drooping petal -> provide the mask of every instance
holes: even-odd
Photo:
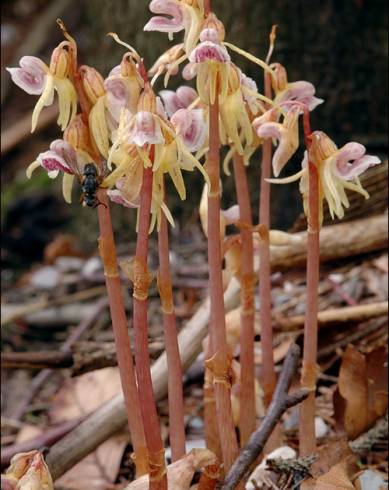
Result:
[[[11,75],[13,82],[23,90],[31,95],[38,95],[42,94],[44,87],[46,75],[48,71],[48,67],[40,59],[33,56],[25,56],[21,58],[19,63],[21,68],[5,68]]]
[[[336,152],[336,161],[335,170],[342,179],[351,180],[356,177],[357,177],[370,167],[380,163],[380,160],[377,156],[365,155],[366,151],[365,147],[362,145],[354,142],[350,142],[345,145]]]
[[[204,145],[207,134],[207,125],[204,118],[204,113],[202,109],[196,109],[192,110],[184,109],[180,109],[172,116],[171,121],[180,135],[189,151],[193,152],[197,151]]]
[[[69,173],[64,173],[63,177],[62,186],[63,195],[65,202],[69,203],[70,204],[72,200],[71,201],[71,196],[74,179],[74,175],[68,174]]]
[[[105,108],[105,96],[97,99],[96,103],[93,107],[90,113],[89,118],[89,123],[93,138],[100,152],[104,157],[104,158],[108,158],[109,142],[109,137],[106,119]]]
[[[132,142],[141,147],[146,144],[160,144],[164,143],[164,140],[158,118],[150,112],[144,111],[140,111],[135,116],[135,124],[132,136],[131,137]]]
[[[47,75],[45,78],[45,82],[43,91],[41,96],[37,102],[34,109],[32,116],[32,127],[31,132],[35,131],[39,116],[44,107],[52,105],[54,98],[54,77],[51,75]]]
[[[144,26],[144,31],[155,31],[171,33],[176,33],[185,29],[184,15],[184,11],[183,7],[173,0],[152,0],[149,7],[151,12],[157,14],[163,14],[152,17],[148,23]]]
[[[278,139],[279,143],[272,160],[273,172],[277,178],[283,168],[297,150],[299,144],[298,131],[298,118],[301,112],[299,107],[295,106],[288,111],[282,124],[271,122],[265,123],[259,126],[257,130],[257,136],[264,138],[273,138]]]
[[[55,78],[54,83],[58,95],[59,109],[59,116],[57,122],[63,131],[65,130],[69,123],[76,114],[77,110],[77,95],[73,85],[68,79],[64,78],[63,79]]]

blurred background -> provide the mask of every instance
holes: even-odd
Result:
[[[86,254],[93,254],[96,247],[97,225],[96,212],[82,208],[78,202],[79,188],[74,189],[74,202],[70,207],[62,201],[60,182],[49,180],[44,172],[36,171],[30,182],[25,177],[25,168],[61,134],[55,123],[55,114],[48,109],[42,114],[43,126],[35,135],[30,135],[30,116],[37,97],[27,95],[11,83],[4,66],[17,66],[21,55],[35,55],[48,62],[52,50],[62,39],[55,21],[60,16],[79,44],[80,62],[95,66],[105,77],[111,68],[120,62],[123,49],[105,35],[113,30],[124,40],[135,46],[149,65],[169,46],[167,36],[160,33],[143,33],[143,27],[150,15],[147,0],[3,0],[1,37],[2,171],[2,262],[7,274],[41,260],[46,246],[60,233],[67,233],[76,238],[76,247]],[[350,140],[363,143],[371,154],[375,154],[387,161],[387,0],[233,0],[213,0],[214,10],[226,25],[227,40],[260,57],[266,56],[269,32],[273,24],[279,25],[273,60],[286,65],[290,81],[309,80],[316,86],[317,95],[326,101],[313,112],[312,127],[328,133],[340,147]],[[287,186],[274,186],[272,192],[273,226],[281,229],[300,228],[301,201],[297,185]],[[187,174],[188,201],[183,204],[171,193],[170,204],[177,223],[172,237],[182,237],[199,222],[197,208],[202,189],[202,181],[199,175]],[[386,163],[366,176],[372,197],[368,204],[358,198],[353,198],[349,218],[381,211],[386,206],[387,194],[386,181],[387,167]],[[134,237],[135,213],[115,206],[113,210],[115,231],[120,231],[119,243]],[[249,169],[254,215],[257,216],[260,158],[259,153],[254,155]],[[262,87],[262,74],[256,66],[234,55],[233,60]],[[223,177],[225,207],[236,202],[232,179]],[[294,173],[300,166],[301,152],[295,156],[285,173]],[[171,88],[180,83],[172,79]]]

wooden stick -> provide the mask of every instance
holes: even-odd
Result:
[[[262,451],[275,426],[287,409],[299,403],[308,396],[309,391],[303,390],[288,395],[289,386],[296,371],[298,366],[300,355],[300,349],[296,344],[292,344],[285,359],[279,379],[266,415],[258,429],[253,433],[245,447],[240,452],[239,456],[232,466],[225,479],[222,490],[232,490],[236,488],[252,464]]]
[[[104,297],[99,300],[96,304],[95,310],[87,317],[82,320],[77,327],[73,330],[68,338],[60,348],[61,352],[67,352],[71,347],[82,335],[97,319],[108,306],[108,299]],[[32,379],[29,389],[16,409],[13,416],[16,420],[20,420],[23,416],[28,406],[44,384],[45,384],[52,374],[54,372],[49,369],[44,369]]]
[[[4,130],[1,135],[1,155],[6,153],[24,140],[31,136],[31,122],[32,112],[31,112],[15,123],[10,127]],[[58,114],[58,107],[56,103],[43,111],[40,117],[34,134],[35,134],[47,127],[50,123],[54,122]]]
[[[321,262],[331,262],[335,260],[344,259],[374,251],[383,250],[388,247],[388,229],[387,225],[388,217],[386,213],[359,220],[323,227],[320,234],[320,258]],[[273,271],[282,271],[289,270],[294,267],[304,266],[306,264],[307,252],[307,232],[301,232],[296,235],[301,237],[301,242],[281,247],[271,247],[271,265]]]
[[[44,432],[38,436],[20,443],[13,444],[12,446],[2,447],[1,452],[1,466],[2,468],[8,465],[12,457],[16,454],[22,452],[27,452],[36,449],[40,449],[52,445],[63,437],[78,425],[82,419],[78,419],[74,420],[68,421],[54,428],[45,428]]]
[[[352,322],[357,323],[384,316],[388,313],[388,302],[380,302],[376,303],[369,303],[356,306],[352,306],[330,309],[318,312],[318,322],[319,326],[324,327]],[[299,315],[283,319],[279,318],[275,319],[278,324],[278,330],[284,331],[292,331],[300,328],[304,325],[305,315]]]
[[[241,282],[241,324],[240,347],[240,358],[241,370],[244,374],[241,378],[240,405],[241,406],[239,423],[240,437],[240,444],[244,445],[247,441],[254,430],[256,425],[256,412],[254,382],[255,378],[254,351],[254,317],[255,313],[254,296],[254,286],[255,282],[254,271],[252,223],[252,214],[249,189],[246,171],[243,160],[243,158],[239,155],[235,153],[233,162],[234,166],[235,185],[236,189],[241,221],[247,228],[241,228],[242,256],[240,284]]]

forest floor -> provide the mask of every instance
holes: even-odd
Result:
[[[97,256],[84,257],[75,246],[76,236],[60,235],[45,247],[43,263],[38,263],[2,291],[2,448],[7,450],[1,465],[6,468],[11,450],[18,452],[23,442],[33,439],[36,448],[51,445],[89,413],[121,391],[101,264]],[[379,488],[356,482],[363,476],[387,480],[388,468],[386,434],[388,423],[353,452],[348,443],[377,423],[387,410],[387,317],[384,309],[370,319],[363,313],[363,307],[383,308],[388,294],[388,260],[386,252],[379,251],[322,265],[319,293],[319,311],[329,313],[335,309],[332,319],[323,321],[320,328],[318,362],[320,366],[317,393],[316,428],[319,442],[318,459],[312,470],[314,477],[333,470],[343,482],[349,482],[349,486],[336,486],[330,488]],[[127,432],[123,431],[110,439],[58,480],[56,489],[94,489],[123,488],[125,483],[132,479],[134,469],[129,457],[132,451]],[[195,311],[198,303],[207,296],[206,244],[198,227],[193,227],[192,236],[186,238],[185,243],[174,241],[172,255],[174,295],[180,329]],[[273,273],[273,289],[274,357],[278,371],[292,342],[302,345],[302,326],[301,317],[304,313],[305,279],[303,270]],[[184,376],[187,449],[205,446],[203,414],[203,355],[201,354]],[[153,282],[149,304],[149,349],[151,358],[156,359],[164,350],[163,332],[159,299]],[[285,414],[282,421],[283,445],[298,451],[298,410],[296,406]],[[164,446],[169,447],[168,405],[166,398],[158,403]],[[239,336],[239,310],[232,310],[226,317],[229,336]],[[277,477],[279,488],[289,488],[297,471],[290,467]],[[259,321],[257,320],[255,350],[256,371],[260,377],[262,360]],[[124,292],[129,319],[131,315],[130,284],[124,282]],[[157,251],[153,242],[150,257],[151,269],[155,269]],[[345,311],[360,306],[362,311],[349,318],[343,318]],[[77,334],[77,338],[65,356],[63,345]],[[42,367],[50,373],[37,390],[36,383],[42,375]],[[258,401],[258,421],[265,414],[260,395]],[[55,428],[59,429],[57,436],[50,440],[44,437]],[[120,245],[121,258],[129,258],[125,246]],[[258,477],[258,488],[269,488],[260,483],[263,475]],[[233,400],[235,408],[239,411],[239,401]],[[299,384],[297,376],[292,386]],[[132,339],[131,318],[129,324]]]

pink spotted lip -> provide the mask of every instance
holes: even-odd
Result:
[[[223,45],[219,44],[209,41],[204,41],[197,46],[192,52],[188,60],[192,63],[202,63],[208,61],[220,62],[224,63],[230,61],[230,57],[226,49]]]

